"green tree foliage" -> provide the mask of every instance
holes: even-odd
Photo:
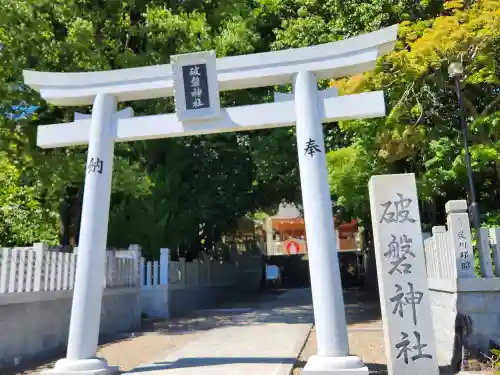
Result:
[[[39,105],[40,109],[34,118],[16,121],[1,118],[2,141],[0,148],[23,173],[23,180],[15,182],[19,188],[37,183],[38,188],[28,191],[33,199],[59,219],[61,243],[74,243],[78,241],[86,150],[83,146],[41,151],[36,146],[36,125],[73,120],[73,111],[88,112],[89,108],[65,108],[49,106],[34,92],[22,87],[22,69],[32,69],[50,71],[94,71],[168,63],[172,54],[214,49],[219,56],[250,53],[269,49],[274,27],[278,25],[277,5],[247,1],[133,1],[25,1],[1,0],[2,14],[0,21],[0,93],[2,108],[9,108],[12,104],[27,103]],[[117,247],[138,241],[148,251],[157,251],[162,246],[175,247],[183,242],[197,247],[202,243],[208,246],[226,232],[233,230],[241,217],[258,209],[271,210],[283,199],[294,200],[298,194],[295,151],[287,129],[251,134],[231,134],[140,142],[116,145],[112,203],[108,243]],[[222,94],[222,103],[227,106],[268,101],[271,97],[269,88]],[[172,98],[130,103],[138,116],[173,111]]]
[[[500,1],[477,1],[468,6],[460,1],[447,1],[438,16],[428,20],[405,21],[401,23],[396,51],[380,59],[377,69],[373,72],[333,82],[344,94],[372,90],[385,90],[389,115],[383,119],[344,122],[339,124],[342,130],[353,133],[351,152],[363,161],[358,163],[351,158],[345,162],[345,150],[332,151],[329,156],[332,189],[348,213],[367,219],[369,214],[359,201],[367,202],[367,191],[356,187],[366,186],[371,174],[416,172],[426,224],[444,223],[444,204],[447,200],[465,198],[467,185],[462,136],[458,112],[455,88],[447,73],[449,62],[462,61],[466,69],[466,75],[462,84],[471,139],[472,164],[481,207],[485,222],[499,210],[500,182],[500,130],[498,126],[500,117],[500,81],[499,77]],[[342,169],[357,166],[349,177],[342,176]]]
[[[54,71],[94,71],[168,63],[172,54],[215,49],[218,56],[243,54],[330,42],[399,23],[400,33],[395,52],[381,58],[375,71],[333,82],[345,94],[373,90],[385,90],[388,112],[387,118],[344,122],[324,125],[332,193],[338,204],[339,215],[369,220],[367,182],[372,174],[413,172],[417,174],[426,224],[442,223],[444,202],[465,197],[466,181],[456,96],[446,71],[449,61],[457,59],[464,61],[467,76],[463,83],[469,126],[472,136],[472,157],[484,220],[496,221],[485,213],[499,211],[500,162],[499,155],[499,1],[477,1],[473,2],[425,0],[312,0],[126,1],[0,0],[0,109],[23,103],[40,105],[35,117],[17,121],[0,117],[0,149],[3,159],[2,173],[14,195],[20,194],[35,219],[47,214],[47,228],[21,238],[24,228],[13,226],[3,232],[2,243],[20,243],[44,239],[52,240],[57,231],[62,243],[77,242],[86,152],[84,146],[42,151],[36,147],[36,125],[72,121],[74,111],[89,112],[90,108],[65,108],[49,106],[34,92],[22,87],[22,69]],[[300,201],[300,193],[294,128],[129,143],[116,145],[111,215],[108,243],[115,247],[138,241],[150,253],[165,245],[173,248],[184,243],[199,251],[201,246],[209,246],[223,234],[234,230],[240,217],[258,210],[271,212],[281,200]],[[257,89],[222,93],[223,106],[272,101],[272,88]],[[173,112],[172,98],[130,102],[137,115]]]
[[[36,198],[34,193],[35,187],[24,186],[20,185],[21,173],[3,154],[0,154],[0,183],[2,187],[0,191],[0,243],[9,246],[23,246],[30,245],[39,240],[43,240],[49,243],[57,242],[58,235],[57,230],[57,219],[53,213],[44,208]]]

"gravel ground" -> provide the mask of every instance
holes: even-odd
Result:
[[[350,349],[353,354],[360,356],[369,368],[371,373],[382,374],[387,374],[382,330],[376,331],[355,331],[349,330],[348,332]],[[314,327],[300,355],[292,373],[294,375],[300,375],[302,370],[306,363],[309,357],[317,353],[316,340],[316,333]]]
[[[139,336],[134,337],[107,344],[101,346],[98,352],[99,356],[105,357],[110,365],[119,365],[122,371],[128,371],[142,364],[159,358],[167,351],[172,350],[187,343],[200,335],[200,332],[192,333],[188,333],[181,335],[170,335],[152,332]],[[33,375],[38,374],[42,371],[53,367],[54,361],[17,374]]]
[[[351,291],[346,291],[344,295],[348,328],[349,345],[351,353],[361,357],[370,370],[370,374],[387,375],[387,368],[385,356],[384,337],[380,311],[379,302],[363,292]],[[314,326],[309,336],[293,370],[292,375],[300,375],[309,357],[317,353],[316,338],[316,334]],[[500,371],[494,372],[488,366],[484,366],[481,371],[462,371],[457,375],[500,375]],[[443,375],[449,374],[446,369],[440,369],[440,373]]]
[[[344,294],[348,327],[349,345],[351,353],[360,356],[369,368],[371,372],[379,374],[387,374],[387,369],[386,365],[383,333],[380,312],[379,302],[363,292],[357,291],[346,291]],[[313,328],[299,357],[292,373],[294,375],[300,375],[309,357],[317,353],[315,328]]]

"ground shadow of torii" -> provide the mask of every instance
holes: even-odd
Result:
[[[270,323],[300,324],[313,322],[313,311],[309,300],[299,302],[286,299],[280,301],[277,306],[271,306],[266,303],[259,306],[254,306],[246,312],[241,312],[237,310],[233,313],[205,310],[201,312],[194,312],[183,318],[172,319],[167,321],[158,321],[148,327],[144,327],[143,332],[153,331],[164,334],[176,335],[188,332],[208,330],[222,327],[256,325]],[[345,291],[344,296],[346,316],[348,324],[376,321],[380,319],[380,304],[375,296],[369,296],[365,291]],[[297,294],[310,294],[310,289],[294,290]]]
[[[145,366],[139,367],[133,370],[127,372],[123,372],[120,374],[144,374],[156,371],[192,368],[214,366],[222,366],[230,364],[297,364],[297,359],[290,357],[279,358],[261,357],[205,357],[203,358],[182,358],[176,361],[171,362],[165,361],[161,361]],[[369,370],[369,374],[385,375],[388,373],[386,365],[377,363],[365,363]],[[439,374],[444,375],[450,375],[455,373],[448,367],[439,367]],[[304,363],[299,366],[303,368]]]
[[[275,358],[263,357],[199,357],[197,358],[184,358],[171,362],[156,362],[147,366],[143,366],[127,372],[122,373],[125,374],[145,373],[163,370],[168,370],[200,367],[215,366],[233,364],[295,364],[297,358],[291,357],[279,357]]]

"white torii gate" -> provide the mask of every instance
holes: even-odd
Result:
[[[38,127],[37,146],[44,148],[89,144],[81,224],[79,250],[66,358],[58,361],[48,374],[71,375],[106,375],[115,372],[102,358],[96,358],[104,277],[104,262],[110,202],[114,143],[121,142],[290,126],[296,125],[296,132],[312,291],[317,337],[318,354],[309,359],[302,374],[368,374],[368,370],[359,357],[350,355],[332,214],[323,137],[322,123],[350,119],[380,117],[385,115],[385,105],[382,91],[337,97],[337,92],[333,87],[319,93],[316,80],[343,77],[375,69],[377,57],[393,50],[397,34],[397,25],[375,32],[332,43],[303,48],[215,59],[215,52],[172,56],[173,64],[110,71],[77,73],[56,73],[24,71],[24,82],[39,92],[42,98],[53,105],[68,106],[93,105],[92,115],[75,114],[75,122],[42,126]],[[293,83],[294,94],[275,94],[275,103],[261,104],[220,109],[218,92]],[[117,102],[175,96],[177,113],[135,117],[130,107],[117,113]],[[202,67],[202,86],[198,78],[189,88],[189,68],[192,74],[198,74]],[[188,102],[190,91],[194,86],[198,91],[190,92],[199,102]]]

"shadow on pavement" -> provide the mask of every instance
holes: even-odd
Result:
[[[384,375],[388,374],[388,372],[387,365],[383,364],[373,363],[365,363],[368,368],[369,368],[370,374]],[[442,375],[452,375],[456,373],[448,367],[450,366],[439,366],[439,374]]]
[[[311,302],[311,293],[309,289],[295,289],[282,294],[274,295],[273,298],[267,299],[255,304],[248,304],[248,309],[242,310],[242,306],[238,306],[232,313],[230,309],[218,310],[203,310],[195,312],[184,318],[158,322],[154,323],[151,328],[156,331],[166,334],[182,334],[188,332],[204,330],[209,330],[215,328],[234,326],[243,326],[260,324],[275,323],[295,324],[312,323],[313,319],[313,312]]]
[[[257,357],[204,357],[202,358],[183,358],[173,362],[157,362],[147,366],[137,368],[129,372],[125,372],[124,374],[146,373],[161,370],[166,370],[201,367],[234,364],[293,364],[296,362],[296,358],[279,358]]]
[[[377,295],[371,294],[361,289],[357,290],[348,290],[344,291],[344,302],[347,322],[348,324],[367,323],[381,320],[380,302]]]
[[[273,323],[298,324],[309,323],[313,322],[312,298],[310,289],[292,289],[283,293],[267,294],[259,301],[253,301],[247,304],[238,303],[233,311],[228,305],[223,309],[202,310],[191,313],[187,317],[163,321],[152,322],[149,327],[145,327],[145,331],[152,331],[164,334],[182,334],[188,332],[208,330],[215,328],[233,326]],[[380,305],[376,297],[371,296],[362,290],[348,290],[343,292],[347,320],[347,324],[364,323],[381,320]]]
[[[374,374],[383,375],[387,374],[387,365],[383,364],[375,363],[366,363],[364,364],[368,367],[370,374]]]

